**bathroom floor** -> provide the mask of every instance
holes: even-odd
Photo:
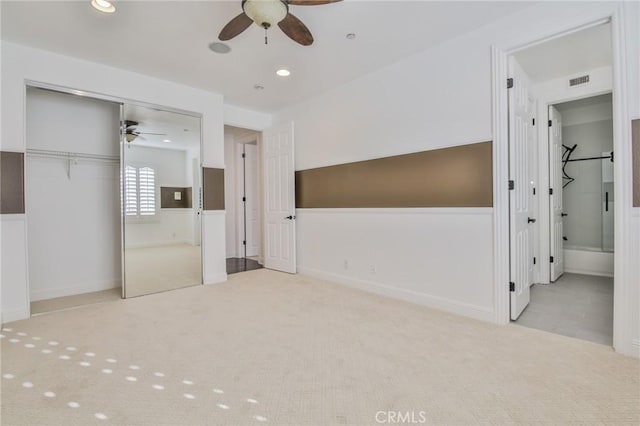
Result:
[[[514,323],[519,325],[586,340],[611,346],[613,331],[613,278],[605,277],[566,273],[553,284],[534,284],[531,288],[531,299],[529,305]]]

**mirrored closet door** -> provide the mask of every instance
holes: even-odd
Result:
[[[201,149],[200,118],[182,114],[134,105],[124,104],[123,109],[121,171],[124,255],[124,283],[123,297],[128,298],[202,284],[201,247],[201,220],[200,159]]]

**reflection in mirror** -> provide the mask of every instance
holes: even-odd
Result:
[[[132,297],[202,284],[200,237],[201,239],[200,118],[133,105],[124,105],[124,137],[122,159],[122,179],[124,227],[124,253],[125,297]]]

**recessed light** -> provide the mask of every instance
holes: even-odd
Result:
[[[264,86],[263,86],[259,84],[255,84],[253,87],[255,88],[253,89],[260,91],[260,90],[264,90]]]
[[[230,46],[224,43],[218,42],[214,42],[209,44],[209,49],[216,53],[223,54],[229,53],[231,50]]]
[[[165,143],[169,143],[172,141],[168,139],[164,139],[163,142]]]
[[[346,36],[347,39],[352,40],[356,38],[356,34],[354,33],[348,33]]]
[[[286,77],[290,76],[291,72],[287,69],[285,69],[284,68],[276,71],[277,76]]]
[[[110,2],[106,0],[91,0],[91,5],[96,9],[102,12],[107,13],[111,13],[115,12],[116,9],[114,5]]]

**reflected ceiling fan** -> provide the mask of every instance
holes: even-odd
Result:
[[[242,6],[243,12],[231,20],[222,30],[219,35],[220,41],[226,41],[235,37],[244,31],[254,22],[259,26],[265,29],[265,44],[267,44],[266,30],[277,24],[284,33],[291,39],[304,46],[308,46],[312,44],[314,40],[312,35],[308,28],[299,19],[289,12],[289,5],[302,6],[311,6],[328,4],[338,2],[343,0],[242,0]]]
[[[157,133],[141,132],[136,129],[139,124],[139,122],[131,120],[125,120],[125,135],[127,142],[132,143],[135,139],[139,138],[143,140],[147,140],[141,135],[149,135],[166,136],[166,133]]]

